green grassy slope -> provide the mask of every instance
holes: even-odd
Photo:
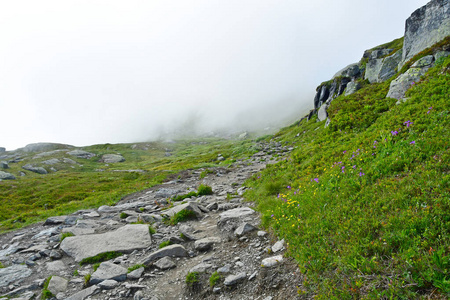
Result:
[[[354,95],[336,97],[328,110],[332,124],[324,129],[325,122],[303,121],[280,131],[273,139],[297,147],[290,157],[248,180],[247,185],[252,188],[246,194],[247,199],[256,201],[263,216],[263,224],[288,242],[288,251],[297,261],[305,279],[298,293],[306,297],[313,296],[317,299],[414,299],[423,297],[444,298],[450,294],[450,193],[449,189],[450,73],[450,58],[438,62],[423,79],[408,91],[409,100],[398,106],[395,99],[385,99],[390,82],[366,85]]]
[[[15,174],[18,180],[0,182],[0,232],[17,228],[43,220],[50,216],[62,215],[74,212],[80,209],[94,208],[106,204],[111,205],[116,203],[123,197],[131,193],[145,189],[160,183],[170,175],[186,169],[219,166],[227,166],[236,159],[245,157],[250,154],[256,152],[251,141],[243,141],[216,139],[200,139],[195,142],[191,140],[181,140],[174,143],[149,143],[139,144],[134,150],[131,144],[106,144],[86,147],[83,149],[98,155],[90,159],[79,159],[72,157],[79,165],[55,165],[60,170],[44,175],[29,172],[23,177],[17,176],[20,171],[24,171],[21,167],[28,163],[39,165],[40,161],[56,158],[69,157],[63,152],[37,159],[33,159],[34,154],[27,154],[20,163],[10,164],[9,172]],[[127,161],[108,165],[98,162],[101,156],[108,153],[121,153]],[[219,153],[226,159],[222,162],[216,161]],[[165,157],[166,149],[170,150],[172,155]],[[145,172],[126,172],[126,170],[141,170]]]

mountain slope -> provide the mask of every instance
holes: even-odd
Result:
[[[298,294],[324,299],[376,299],[393,297],[404,299],[427,297],[444,298],[450,294],[450,211],[449,166],[450,156],[449,143],[450,115],[450,58],[441,58],[429,72],[407,92],[408,100],[398,106],[395,99],[385,98],[391,80],[383,83],[367,84],[354,94],[335,98],[327,111],[332,124],[325,128],[325,121],[318,122],[315,115],[309,122],[305,119],[279,132],[273,139],[296,147],[289,159],[271,167],[247,181],[250,189],[246,195],[249,200],[257,201],[265,226],[272,228],[276,234],[288,241],[290,254],[296,259],[306,278]]]

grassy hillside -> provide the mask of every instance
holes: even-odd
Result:
[[[450,295],[450,205],[449,172],[450,152],[449,148],[450,126],[450,58],[438,62],[425,77],[408,91],[408,100],[400,105],[395,105],[396,99],[385,99],[390,81],[378,84],[367,84],[355,94],[334,99],[328,111],[331,119],[330,127],[324,128],[325,122],[308,121],[304,120],[280,131],[273,139],[296,147],[291,156],[281,163],[274,165],[246,182],[251,189],[246,194],[247,199],[256,201],[263,216],[263,224],[288,242],[289,254],[297,260],[305,279],[298,291],[300,295],[317,299],[416,299],[429,297],[443,299]]]
[[[170,175],[186,169],[219,166],[227,166],[236,159],[245,157],[250,154],[256,152],[251,141],[239,141],[215,139],[204,139],[195,141],[179,141],[172,143],[153,143],[137,144],[134,148],[132,144],[100,145],[85,147],[84,150],[94,153],[98,156],[88,159],[69,157],[79,163],[75,165],[53,165],[58,171],[43,175],[29,172],[23,177],[17,176],[20,171],[25,171],[21,167],[29,163],[40,166],[40,162],[54,158],[68,157],[65,151],[40,158],[34,158],[35,154],[24,154],[22,162],[10,164],[11,169],[5,171],[15,174],[17,180],[0,182],[0,233],[8,230],[22,227],[45,219],[50,216],[67,214],[83,209],[115,204],[125,195],[148,188],[162,182]],[[99,162],[100,156],[109,153],[121,153],[127,161],[121,163],[107,164]],[[224,157],[225,161],[216,161],[219,153]],[[168,151],[172,156],[165,156]],[[48,169],[50,166],[42,165]]]

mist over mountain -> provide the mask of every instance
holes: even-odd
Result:
[[[10,150],[35,142],[53,142],[80,145],[152,140],[170,133],[184,132],[202,134],[210,132],[254,130],[287,125],[310,109],[315,87],[350,62],[359,60],[361,52],[369,47],[402,36],[404,21],[415,9],[427,1],[339,1],[322,0],[318,1],[288,1],[281,3],[274,1],[198,1],[194,3],[157,1],[146,2],[136,1],[75,1],[35,1],[6,2],[0,3],[0,17],[2,21],[0,55],[5,58],[0,64],[0,101],[5,125],[0,128],[0,145]]]

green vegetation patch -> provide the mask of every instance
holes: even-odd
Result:
[[[214,287],[219,281],[221,278],[221,276],[217,271],[215,272],[210,276],[209,281],[210,287]]]
[[[161,249],[172,244],[172,242],[168,240],[169,241],[164,241],[159,244],[159,249]]]
[[[80,265],[101,263],[105,261],[110,260],[123,255],[124,254],[119,252],[113,251],[109,252],[107,252],[99,254],[95,256],[86,258],[81,260],[80,263]]]
[[[188,198],[206,195],[212,195],[213,193],[212,189],[211,187],[206,185],[200,184],[200,185],[198,188],[198,192],[193,191],[183,195],[179,195],[172,198],[172,200],[176,202],[181,201]]]
[[[198,290],[200,287],[200,279],[199,277],[200,273],[198,272],[190,272],[186,275],[186,279],[185,281],[188,288],[192,290]]]
[[[139,269],[143,267],[145,268],[146,267],[142,264],[137,264],[133,266],[128,268],[128,273],[129,273],[135,270]]]
[[[61,242],[67,237],[76,236],[71,232],[65,232],[61,234],[60,242]]]
[[[169,223],[172,226],[177,224],[180,222],[184,222],[192,219],[196,219],[196,215],[193,211],[184,209],[177,213],[172,217],[170,218]]]
[[[296,147],[289,158],[267,168],[247,181],[246,199],[257,202],[257,209],[262,213],[262,224],[288,243],[288,255],[296,259],[304,280],[299,286],[299,294],[306,298],[325,299],[427,299],[431,297],[444,300],[450,293],[450,139],[450,57],[437,63],[420,82],[411,87],[407,93],[408,101],[397,106],[392,99],[384,99],[389,83],[366,85],[354,95],[337,97],[332,103],[329,110],[331,125],[326,128],[314,118],[283,129],[274,136],[273,140]],[[277,182],[277,188],[270,187]]]
[[[50,281],[52,277],[53,276],[49,276],[44,282],[43,291],[42,289],[41,299],[43,300],[47,299],[51,299],[52,298],[56,296],[54,295],[48,290],[48,286]]]

